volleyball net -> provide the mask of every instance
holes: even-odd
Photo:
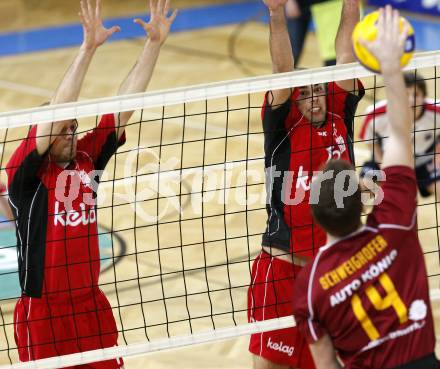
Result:
[[[0,230],[0,368],[56,368],[130,356],[294,326],[293,316],[248,324],[247,309],[247,296],[253,262],[261,250],[261,238],[267,222],[264,159],[264,134],[261,121],[261,111],[265,91],[357,78],[362,78],[367,94],[358,107],[354,124],[354,151],[358,168],[372,156],[368,143],[375,139],[358,138],[366,117],[366,106],[378,104],[385,96],[382,79],[355,63],[345,65],[148,93],[34,108],[0,114],[0,140],[2,144],[0,182],[7,183],[5,168],[13,152],[27,135],[32,124],[78,119],[80,136],[96,127],[102,115],[134,110],[135,114],[126,127],[126,142],[111,159],[101,177],[96,201],[101,271],[99,286],[109,300],[119,335],[119,346],[21,363],[14,337],[14,306],[21,293],[17,268],[17,245],[14,220],[2,219]],[[418,230],[425,253],[433,300],[440,299],[440,243],[438,231],[437,198],[435,194],[420,200]],[[417,70],[417,76],[425,81],[434,107],[438,107],[440,52],[416,54],[407,70]],[[72,224],[90,215],[67,214],[53,214],[61,222]],[[440,132],[435,118],[433,126],[419,134],[439,136]]]

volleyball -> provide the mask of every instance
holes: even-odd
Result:
[[[367,41],[373,41],[376,39],[378,31],[376,26],[379,16],[379,12],[375,11],[364,17],[356,26],[352,35],[352,39],[355,55],[359,62],[366,68],[376,73],[380,72],[380,63],[372,53],[359,42],[360,37],[361,38]],[[405,22],[408,28],[408,33],[404,49],[404,53],[401,58],[401,65],[402,67],[406,66],[412,57],[415,49],[415,37],[414,30],[410,23],[403,17],[400,17],[400,30],[402,33]]]

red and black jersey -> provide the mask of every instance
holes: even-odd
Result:
[[[100,265],[96,208],[96,194],[99,175],[119,146],[125,142],[125,134],[117,141],[115,127],[114,114],[102,116],[99,126],[77,141],[77,157],[65,168],[61,168],[54,162],[50,161],[48,153],[40,157],[36,148],[37,126],[32,127],[27,137],[14,152],[7,166],[9,196],[12,209],[17,220],[17,237],[19,274],[22,293],[31,297],[40,297],[44,294],[61,299],[71,293],[83,294],[98,284]]]
[[[422,250],[418,239],[416,223],[417,189],[414,171],[410,167],[396,166],[385,168],[386,179],[382,187],[384,195],[383,200],[368,217],[366,225],[354,233],[320,249],[313,261],[308,264],[298,276],[295,287],[298,297],[294,302],[294,315],[298,327],[312,344],[325,334],[329,335],[346,368],[393,368],[426,356],[434,352],[435,339],[426,268]]]
[[[343,158],[354,163],[353,142],[353,125],[355,113],[358,103],[364,94],[364,88],[358,80],[359,91],[357,96],[342,89],[335,83],[329,83],[327,90],[327,115],[326,122],[319,128],[314,127],[300,112],[297,105],[299,90],[295,89],[290,99],[276,109],[272,109],[267,100],[267,94],[262,111],[262,117],[265,140],[264,144],[265,154],[266,182],[268,189],[267,209],[268,217],[267,225],[262,242],[263,246],[273,247],[311,258],[326,241],[326,234],[312,218],[309,205],[310,185],[314,172],[320,170],[321,166],[331,159]]]

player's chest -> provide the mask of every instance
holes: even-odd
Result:
[[[54,227],[61,226],[59,227],[71,226],[76,228],[96,222],[96,217],[95,208],[98,183],[96,173],[94,173],[92,164],[88,161],[78,161],[73,164],[63,169],[51,165],[43,178],[43,183],[47,189],[49,221]]]
[[[306,167],[313,170],[317,170],[321,165],[331,159],[348,158],[347,132],[344,125],[338,124],[327,123],[321,128],[315,128],[310,125],[298,127],[290,136],[291,150],[291,166],[298,167]]]

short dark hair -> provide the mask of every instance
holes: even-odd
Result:
[[[318,195],[317,201],[311,201],[311,209],[313,217],[321,226],[324,230],[334,236],[343,237],[357,230],[361,223],[362,204],[361,199],[361,191],[359,185],[359,180],[352,164],[344,160],[330,160],[324,167],[322,172],[312,184],[312,192],[311,197]],[[351,176],[344,176],[343,188],[339,190],[347,191],[351,179],[356,178],[356,190],[352,195],[341,197],[343,203],[338,205],[335,196],[335,192],[337,184],[337,175],[344,171],[350,171]],[[330,179],[325,176],[328,171],[333,171]],[[312,194],[319,189],[318,194]]]
[[[413,71],[404,73],[404,78],[405,86],[407,87],[411,87],[415,86],[421,90],[424,96],[428,95],[427,94],[427,89],[426,82],[422,75],[421,75],[415,70]]]

